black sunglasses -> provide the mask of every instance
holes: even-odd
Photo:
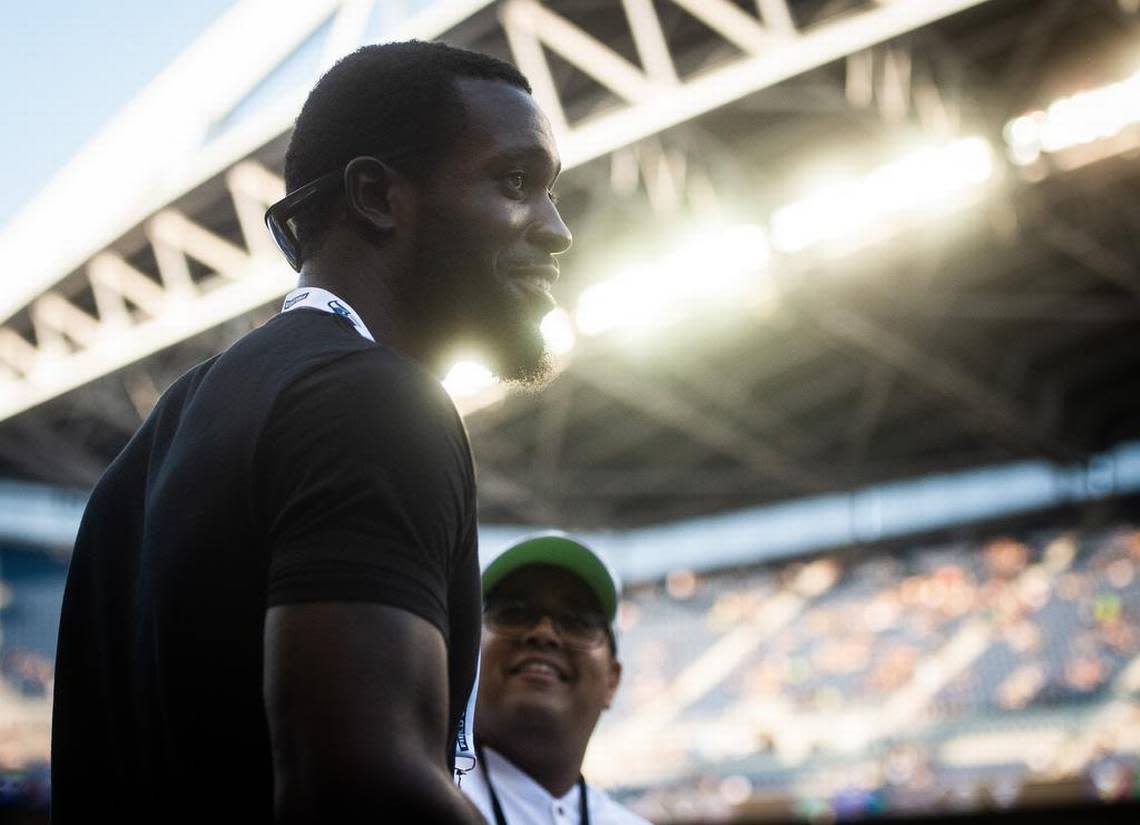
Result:
[[[266,210],[264,222],[289,264],[295,271],[300,272],[302,264],[301,247],[296,224],[297,216],[320,201],[322,197],[344,186],[344,175],[348,165],[359,158],[355,158],[342,168],[321,176],[289,193]],[[418,153],[417,149],[405,149],[387,155],[383,159],[370,156],[363,156],[391,166]]]
[[[498,635],[506,637],[520,637],[525,635],[545,617],[550,618],[555,630],[567,646],[586,650],[600,646],[610,640],[610,632],[608,624],[603,616],[592,611],[564,610],[551,610],[520,601],[498,602],[487,605],[484,611],[484,622],[486,627]]]

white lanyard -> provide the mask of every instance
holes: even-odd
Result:
[[[347,303],[328,290],[317,287],[300,287],[288,293],[284,300],[281,312],[286,312],[302,307],[309,307],[340,316],[349,321],[361,336],[372,342],[376,341],[361,318]],[[477,761],[474,734],[474,716],[478,689],[481,660],[477,659],[476,672],[465,709],[458,722],[455,746],[455,771],[457,783],[463,776],[474,768]]]
[[[370,341],[375,342],[374,338],[358,314],[344,301],[328,290],[317,287],[299,287],[288,293],[284,300],[281,311],[285,312],[302,307],[309,307],[340,316],[349,321],[360,335]]]
[[[477,659],[477,665],[473,683],[470,689],[466,707],[459,720],[456,737],[454,770],[457,786],[461,781],[464,775],[474,769],[477,762],[474,723],[481,668],[481,653]]]

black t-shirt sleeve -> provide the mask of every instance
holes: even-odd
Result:
[[[430,375],[392,353],[371,349],[346,355],[315,368],[288,386],[278,397],[258,443],[256,471],[262,493],[259,507],[269,541],[268,605],[313,601],[371,601],[405,609],[436,624],[448,639],[447,596],[455,558],[471,523],[470,458],[460,421],[441,387]]]

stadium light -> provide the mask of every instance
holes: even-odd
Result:
[[[754,285],[754,275],[766,267],[769,253],[767,235],[763,227],[753,224],[737,224],[696,233],[669,254],[656,261],[635,263],[617,276],[594,285],[583,291],[577,304],[576,321],[579,331],[588,335],[595,335],[617,329],[634,331],[652,329],[681,317],[702,306],[738,300]]]
[[[469,358],[458,361],[450,368],[442,382],[445,389],[455,401],[468,400],[487,393],[491,388],[500,388],[500,383],[487,366],[476,359]],[[559,360],[571,351],[575,342],[574,330],[568,314],[563,308],[554,308],[544,317],[540,326],[547,350]]]
[[[565,355],[571,351],[575,342],[575,336],[571,320],[567,312],[559,307],[552,310],[546,315],[541,323],[540,330],[543,336],[548,351],[555,356]]]
[[[1129,127],[1140,124],[1140,71],[1127,79],[1099,88],[1085,91],[1057,99],[1046,108],[1016,117],[1007,123],[1004,132],[1011,160],[1018,165],[1027,166],[1035,162],[1044,154],[1054,154],[1083,145],[1116,137]]]
[[[472,360],[461,360],[454,364],[450,369],[442,382],[444,387],[452,397],[458,399],[475,395],[494,386],[497,382],[490,370],[482,363]]]
[[[974,191],[991,179],[994,172],[993,152],[988,141],[974,135],[940,145],[922,148],[862,176],[839,181],[775,211],[770,222],[773,248],[789,255],[822,245],[845,249],[871,242],[890,234],[899,223],[943,213],[969,201]]]

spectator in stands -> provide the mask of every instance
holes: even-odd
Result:
[[[286,196],[266,217],[301,281],[274,319],[176,381],[93,491],[74,547],[59,635],[53,738],[54,821],[152,821],[474,823],[483,819],[452,782],[453,748],[475,679],[481,621],[474,473],[464,426],[438,380],[459,343],[478,344],[504,379],[536,378],[546,361],[539,324],[553,304],[549,291],[570,236],[550,193],[561,166],[551,130],[518,70],[503,61],[436,43],[410,42],[366,46],[330,68],[311,92],[296,123],[285,159]]]
[[[621,586],[607,564],[585,544],[560,533],[549,533],[520,540],[495,559],[483,572],[484,632],[476,731],[481,756],[474,771],[463,780],[462,787],[491,823],[498,825],[547,822],[562,825],[635,825],[646,822],[609,798],[602,790],[587,784],[580,773],[585,751],[601,712],[611,705],[621,674],[613,628]]]
[[[2,673],[11,680],[22,695],[29,697],[43,697],[48,695],[51,690],[53,679],[53,665],[44,655],[31,650],[15,649],[7,652],[3,659]]]

